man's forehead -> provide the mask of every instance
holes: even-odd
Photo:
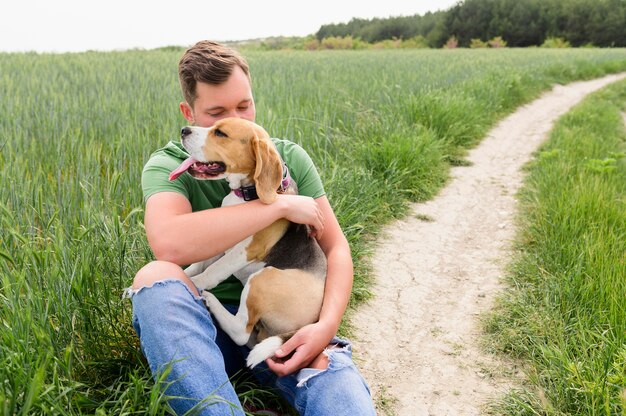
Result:
[[[196,95],[195,103],[199,104],[208,109],[217,108],[222,108],[239,105],[239,104],[252,101],[252,95],[249,87],[243,87],[235,88],[231,86],[228,88],[220,88],[220,86],[206,86],[207,84],[202,85],[198,84]]]
[[[216,103],[215,105],[211,105],[209,104],[206,109],[209,110],[214,110],[223,109],[227,107],[227,105]],[[251,98],[247,98],[235,103],[239,105],[245,103],[249,103],[253,100]]]

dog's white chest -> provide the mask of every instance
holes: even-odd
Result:
[[[223,198],[221,207],[237,205],[245,202],[242,198],[238,197],[234,192],[230,192],[227,196]]]

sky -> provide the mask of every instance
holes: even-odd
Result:
[[[76,52],[88,50],[114,50],[138,48],[150,49],[165,46],[189,46],[202,39],[221,41],[254,39],[275,36],[304,36],[315,33],[321,25],[335,23],[346,23],[353,18],[384,18],[392,16],[408,16],[447,9],[459,0],[317,0],[304,2],[283,0],[173,0],[7,0],[0,4],[0,51],[7,52],[27,51],[46,52]]]

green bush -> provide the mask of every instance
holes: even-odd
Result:
[[[400,45],[401,48],[412,48],[416,49],[425,48],[429,48],[427,40],[423,36],[419,35],[417,36],[403,40],[402,41]]]
[[[493,38],[487,42],[490,48],[504,48],[507,46],[507,42],[500,36]]]
[[[471,39],[470,46],[471,49],[486,48],[488,47],[488,44],[480,39],[474,38],[476,39]]]
[[[545,40],[541,46],[543,48],[569,48],[571,47],[570,43],[563,38],[557,37],[550,37]]]

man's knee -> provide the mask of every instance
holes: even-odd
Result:
[[[330,361],[328,351],[333,350],[337,348],[337,344],[329,344],[327,348],[321,353],[310,363],[308,367],[316,369],[324,370],[328,368]]]
[[[142,267],[137,273],[133,281],[132,288],[134,291],[142,288],[151,286],[156,282],[168,279],[173,279],[180,280],[187,285],[192,292],[197,295],[198,293],[196,287],[186,275],[181,267],[176,264],[169,262],[156,260],[149,263]]]

